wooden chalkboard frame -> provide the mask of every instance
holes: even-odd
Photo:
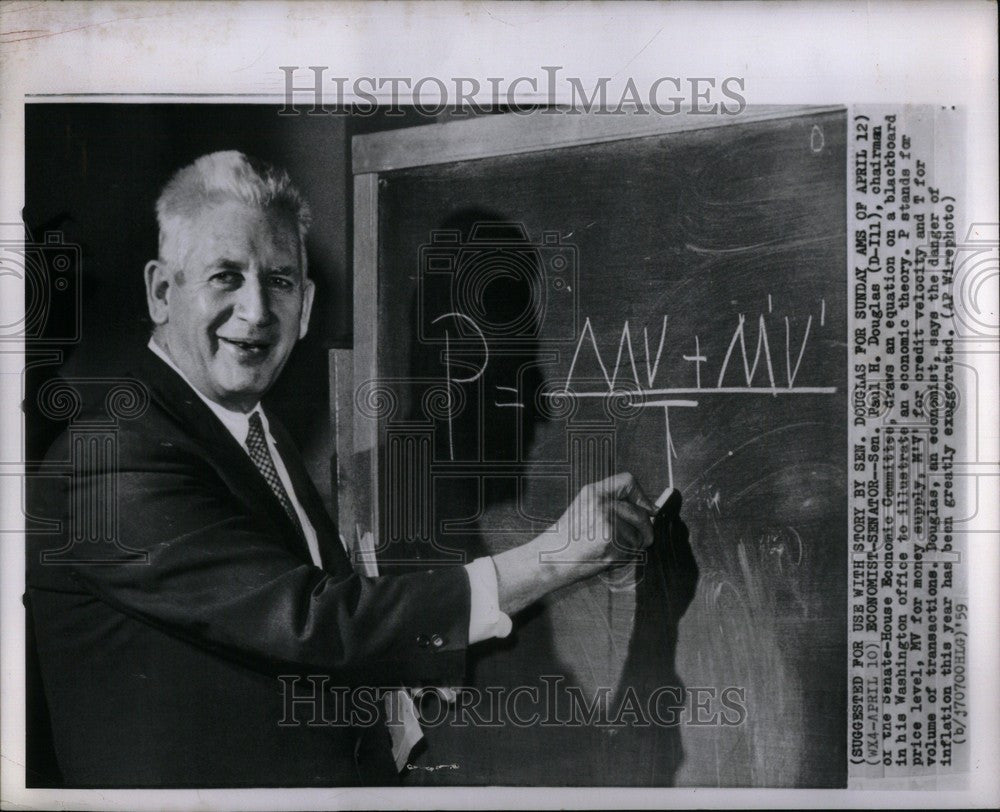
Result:
[[[615,115],[536,111],[526,115],[506,114],[356,136],[352,140],[352,170],[354,177],[354,245],[353,350],[330,350],[332,416],[337,439],[336,492],[338,520],[346,541],[353,542],[362,532],[370,530],[378,544],[379,465],[377,420],[361,413],[354,404],[357,385],[378,378],[378,265],[379,181],[384,174],[401,169],[478,160],[742,124],[843,111],[845,106],[750,106],[737,116],[688,114],[673,116],[630,113]]]

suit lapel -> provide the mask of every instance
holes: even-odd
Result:
[[[147,349],[131,374],[146,385],[154,401],[175,421],[188,437],[204,449],[207,457],[236,495],[255,513],[263,511],[269,520],[282,531],[281,538],[289,548],[299,556],[311,561],[307,544],[292,523],[278,500],[244,449],[186,382],[172,369],[152,352]],[[286,453],[282,451],[282,458],[288,468]],[[300,490],[296,484],[296,496]]]
[[[274,416],[268,415],[268,422],[277,448],[291,480],[296,495],[316,533],[323,567],[330,571],[339,571],[351,565],[340,540],[337,528],[323,504],[318,492],[290,436],[281,423]]]

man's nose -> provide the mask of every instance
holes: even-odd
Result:
[[[245,282],[240,288],[237,295],[236,310],[237,315],[246,322],[256,325],[266,324],[271,320],[270,302],[265,288],[256,274],[248,274]]]

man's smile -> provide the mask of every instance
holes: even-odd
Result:
[[[238,357],[247,359],[263,357],[273,345],[273,342],[257,339],[249,339],[231,338],[219,335],[220,346],[225,346],[235,353]]]

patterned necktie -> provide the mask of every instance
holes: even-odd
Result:
[[[249,428],[246,440],[246,445],[252,460],[277,498],[298,532],[300,536],[304,537],[303,529],[295,510],[278,474],[268,449],[261,418],[260,413],[255,411],[249,419]]]

